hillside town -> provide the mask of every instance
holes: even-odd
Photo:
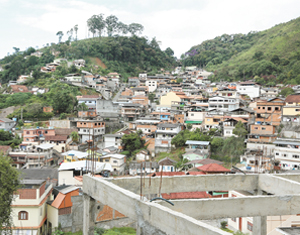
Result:
[[[55,113],[53,117],[43,121],[20,117],[6,118],[15,111],[9,108],[1,109],[0,129],[11,134],[20,140],[20,144],[0,145],[0,151],[12,159],[12,165],[21,172],[22,186],[11,206],[13,213],[13,234],[51,234],[58,228],[66,232],[75,232],[83,229],[83,216],[82,212],[83,198],[83,175],[88,174],[100,178],[108,178],[139,177],[145,185],[146,179],[194,175],[223,174],[221,175],[282,173],[297,172],[300,168],[300,128],[300,88],[296,86],[284,86],[264,87],[253,80],[248,80],[237,82],[212,82],[210,77],[213,73],[193,66],[187,67],[177,67],[172,71],[161,70],[159,74],[151,75],[141,73],[126,80],[117,72],[112,72],[104,76],[85,71],[85,60],[79,59],[66,63],[80,69],[80,73],[68,74],[60,79],[61,83],[74,87],[93,89],[95,95],[84,95],[76,96],[79,107],[75,117],[61,116]],[[242,198],[253,194],[248,191],[197,191],[162,193],[158,196],[168,200],[187,199],[206,199],[236,197]],[[120,212],[106,205],[99,203],[99,207],[95,213],[95,223],[100,227],[110,228],[116,226],[126,225],[130,226],[134,221]],[[2,91],[6,94],[29,93],[36,96],[50,92],[47,88],[23,85],[32,75],[20,75],[16,81],[9,81],[7,88]],[[279,216],[269,216],[267,220],[268,234],[281,234],[276,227],[300,227],[300,219],[298,215]],[[253,217],[225,218],[228,228],[248,234],[253,234]],[[57,59],[46,65],[39,71],[52,74],[60,64],[63,59]],[[44,113],[53,113],[53,106],[42,107]],[[293,91],[286,95],[282,92],[288,89]],[[156,195],[148,195],[149,200]],[[36,57],[41,55],[35,51]],[[210,221],[213,225],[217,221]]]

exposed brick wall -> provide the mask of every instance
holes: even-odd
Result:
[[[36,189],[21,189],[17,192],[19,192],[20,198],[21,199],[36,199]]]
[[[126,217],[126,216],[117,211],[110,207],[106,205],[104,205],[103,207],[102,205],[102,210],[100,210],[97,216],[96,221],[98,222],[112,220],[117,218],[121,218]]]
[[[101,208],[103,208],[98,214],[96,220],[96,221],[100,221],[111,220],[113,219],[113,209],[110,207],[106,205],[105,205]]]
[[[71,214],[72,210],[71,211],[71,207],[67,207],[65,208],[59,209],[59,213],[58,214],[60,215]]]
[[[39,192],[40,192],[39,197],[41,197],[45,191],[45,188],[46,182],[40,187]]]
[[[115,214],[114,219],[119,218],[121,218],[126,217],[126,216],[115,210],[114,209]]]

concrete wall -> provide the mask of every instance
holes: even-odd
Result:
[[[68,120],[50,120],[50,126],[56,128],[70,128],[70,121]]]
[[[190,235],[199,234],[214,235],[218,234],[229,235],[228,233],[209,225],[182,214],[171,210],[155,203],[141,201],[139,196],[127,190],[121,188],[105,180],[101,179],[93,178],[87,175],[86,174],[83,178],[84,183],[83,188],[84,193],[114,208],[120,212],[126,215],[130,218],[137,221],[138,225],[138,229],[137,234],[162,234],[163,231],[167,234],[181,234]],[[85,197],[84,206],[85,204],[84,213],[84,234],[88,234],[90,231],[90,214],[88,209],[93,201],[92,199],[89,203],[89,198]]]

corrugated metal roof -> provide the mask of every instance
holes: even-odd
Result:
[[[279,144],[294,145],[300,145],[300,142],[292,141],[281,140],[277,140],[272,143],[274,144]]]

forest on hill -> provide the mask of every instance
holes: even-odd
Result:
[[[187,52],[181,56],[183,66],[189,66],[193,65],[206,68],[206,70],[214,72],[213,80],[218,81],[222,80],[233,81],[252,79],[261,84],[272,86],[279,83],[290,84],[300,84],[300,17],[288,22],[277,25],[267,30],[256,32],[250,32],[247,34],[234,34],[230,35],[226,34],[217,37],[211,40],[205,41],[199,45],[194,46]]]
[[[160,43],[155,37],[151,39],[136,35],[143,31],[143,26],[136,23],[132,23],[127,25],[118,20],[116,16],[110,15],[105,18],[103,14],[91,16],[87,23],[89,30],[94,37],[82,40],[77,40],[77,36],[78,26],[76,25],[66,32],[64,36],[68,36],[66,41],[62,42],[64,34],[61,30],[57,32],[58,39],[58,43],[47,44],[44,48],[38,50],[43,53],[42,57],[31,56],[31,53],[36,51],[32,46],[25,51],[21,52],[19,48],[14,47],[15,51],[12,55],[7,56],[0,60],[0,64],[4,70],[0,74],[0,81],[5,84],[10,80],[16,80],[19,75],[29,75],[32,71],[34,79],[44,78],[45,76],[39,72],[40,68],[46,64],[52,62],[56,58],[64,58],[70,61],[77,59],[85,59],[87,67],[84,70],[105,75],[110,72],[118,72],[125,78],[136,75],[141,72],[156,73],[162,68],[166,69],[174,67],[176,63],[173,50],[169,47],[164,51],[160,49]],[[70,68],[65,68],[61,65],[56,75],[62,77],[69,72]],[[101,61],[106,66],[95,66],[94,60]]]

